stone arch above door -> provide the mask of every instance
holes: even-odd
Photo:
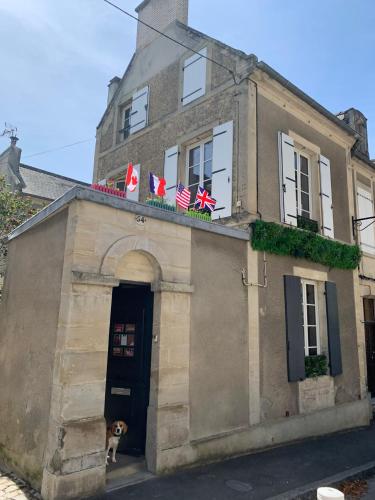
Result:
[[[122,280],[149,282],[152,277],[154,281],[163,279],[163,268],[167,266],[168,258],[165,252],[154,242],[151,239],[137,236],[127,236],[115,242],[109,247],[102,260],[100,268],[100,274],[115,277]],[[139,270],[132,269],[132,264]],[[136,280],[137,273],[139,276]]]

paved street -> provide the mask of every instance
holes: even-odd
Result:
[[[40,500],[41,498],[39,494],[29,486],[26,483],[26,482],[18,478],[12,473],[5,473],[0,470],[0,499],[3,500]]]
[[[143,500],[155,498],[169,500],[218,500],[244,498],[251,500],[269,499],[273,497],[282,498],[294,498],[284,494],[318,481],[321,486],[325,484],[324,479],[333,476],[342,477],[353,469],[367,465],[375,470],[375,425],[368,428],[307,441],[259,453],[184,471],[165,477],[154,479],[100,496],[100,499],[111,500],[133,498]],[[374,490],[374,481],[369,481],[370,492]],[[370,493],[364,498],[373,498]]]

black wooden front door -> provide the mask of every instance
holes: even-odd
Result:
[[[132,286],[123,284],[113,290],[112,306],[109,339],[105,410],[106,421],[124,420],[128,426],[128,433],[121,439],[118,451],[133,455],[143,455],[145,450],[147,411],[149,399],[151,352],[153,295],[149,286]]]
[[[365,330],[366,347],[367,369],[367,375],[368,389],[372,397],[375,397],[375,316],[374,299],[364,299],[364,308]]]

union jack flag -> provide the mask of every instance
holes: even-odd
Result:
[[[215,208],[216,202],[216,200],[209,195],[208,191],[207,191],[203,188],[199,186],[198,189],[195,202],[194,207],[199,210],[205,210],[211,212],[213,212]]]
[[[190,202],[191,196],[191,192],[180,183],[179,183],[177,187],[176,196],[176,201],[177,205],[184,209],[188,209]]]

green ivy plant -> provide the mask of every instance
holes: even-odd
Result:
[[[279,255],[306,259],[332,268],[347,269],[355,269],[359,264],[361,256],[360,248],[356,245],[345,244],[325,238],[313,232],[290,227],[275,223],[258,220],[251,224],[252,229],[251,242],[253,250],[263,251]]]
[[[305,356],[305,370],[306,378],[310,378],[315,377],[326,375],[328,367],[327,359],[326,355],[317,355],[313,356]]]
[[[7,237],[9,233],[26,220],[35,214],[38,211],[34,208],[31,200],[23,196],[18,192],[12,192],[6,183],[4,178],[0,176],[0,258],[6,256],[7,250]]]

